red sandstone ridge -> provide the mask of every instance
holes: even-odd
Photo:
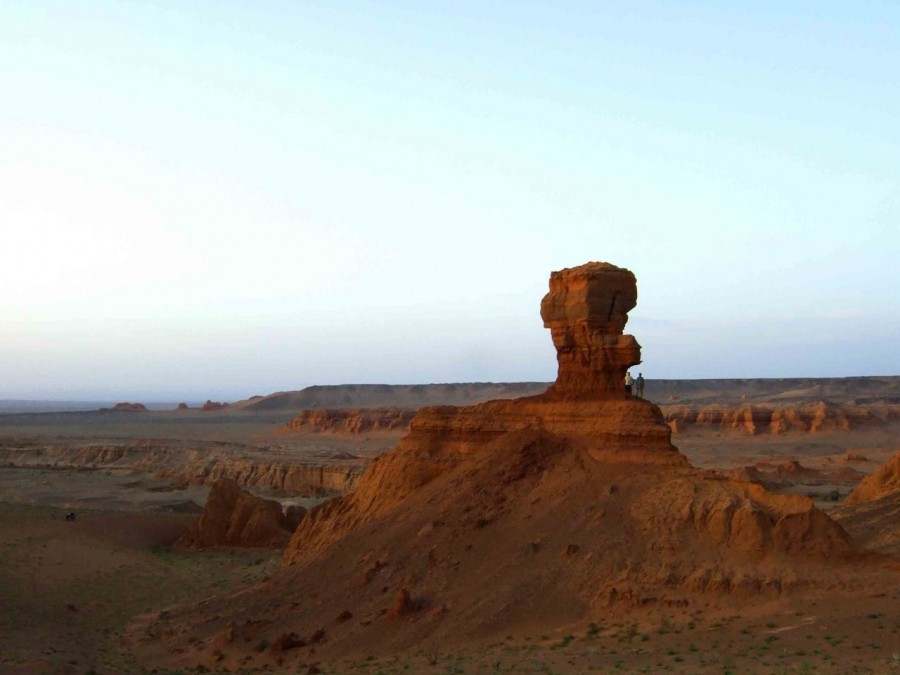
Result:
[[[497,400],[471,406],[422,408],[400,445],[371,462],[351,492],[323,503],[301,521],[284,555],[284,568],[268,582],[239,596],[211,600],[165,625],[171,640],[158,653],[216,656],[220,667],[237,668],[255,642],[272,642],[287,631],[309,637],[322,627],[322,617],[345,611],[360,620],[331,623],[324,641],[316,645],[316,658],[391,653],[429,643],[450,644],[497,639],[514,630],[551,631],[583,622],[607,620],[611,612],[636,612],[695,603],[752,603],[813,584],[833,584],[838,563],[856,552],[844,530],[803,496],[772,495],[757,484],[727,479],[693,468],[671,443],[671,433],[657,405],[625,395],[622,381],[626,367],[640,362],[640,345],[622,332],[637,295],[634,275],[613,265],[591,263],[551,275],[550,292],[542,304],[542,316],[557,349],[558,380],[545,394],[513,400]],[[300,664],[305,653],[285,655],[285,669]],[[137,634],[161,634],[154,626]]]
[[[844,501],[845,506],[879,499],[893,493],[900,493],[900,453],[896,453],[878,469],[862,481]]]
[[[355,409],[319,409],[303,410],[293,419],[286,423],[285,430],[290,431],[333,432],[340,433],[357,434],[375,431],[406,429],[417,411],[389,407],[387,408]]]
[[[177,547],[202,548],[223,546],[280,548],[286,545],[293,530],[305,514],[296,510],[285,516],[278,502],[257,497],[242,489],[233,480],[221,479],[213,484],[203,512],[185,534],[176,543]]]
[[[817,433],[832,431],[845,431],[861,426],[882,424],[894,418],[900,411],[900,406],[890,404],[873,407],[839,404],[821,401],[811,404],[724,406],[719,405],[697,406],[662,406],[666,421],[674,432],[678,433],[692,427],[711,427],[726,430],[738,430],[753,435],[768,433],[776,435],[794,431]]]

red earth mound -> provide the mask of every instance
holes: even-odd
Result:
[[[545,630],[653,607],[681,607],[696,602],[753,602],[812,584],[833,586],[840,561],[855,557],[855,548],[844,530],[803,496],[774,496],[755,484],[725,479],[692,467],[670,442],[670,431],[656,405],[626,395],[622,382],[626,369],[640,362],[640,346],[622,330],[638,295],[632,273],[602,262],[554,273],[541,309],[558,351],[559,377],[544,395],[459,408],[422,408],[399,446],[370,464],[351,493],[325,502],[300,522],[284,555],[284,570],[260,586],[183,611],[166,627],[137,625],[134,635],[165,635],[169,638],[140,640],[147,656],[189,666],[203,658],[222,667],[262,666],[270,660],[292,668],[315,652],[317,658],[392,653],[427,643],[456,644],[493,639],[512,631]],[[296,635],[291,652],[252,654],[253,645],[274,645],[282,635]]]

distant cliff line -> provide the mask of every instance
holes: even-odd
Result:
[[[784,403],[828,401],[844,403],[900,403],[900,375],[834,378],[754,378],[732,379],[647,379],[645,396],[658,404],[754,403],[771,402]],[[432,405],[469,405],[493,399],[516,398],[540,394],[550,386],[551,382],[404,384],[397,385],[371,384],[315,385],[296,391],[279,392],[237,404],[245,410],[258,412],[284,410],[393,407],[411,409]]]

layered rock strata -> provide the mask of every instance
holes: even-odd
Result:
[[[900,406],[888,404],[876,408],[820,401],[808,404],[725,406],[716,405],[700,406],[662,406],[664,417],[673,432],[679,433],[691,428],[709,428],[744,432],[750,435],[767,434],[779,435],[793,431],[820,433],[835,431],[845,431],[864,426],[882,425],[895,419],[900,411]]]
[[[556,382],[548,389],[547,396],[564,399],[625,399],[624,376],[629,368],[640,363],[640,346],[633,336],[623,334],[628,312],[636,306],[637,298],[636,280],[632,272],[609,264],[596,262],[551,273],[550,289],[541,302],[541,315],[545,327],[550,329],[552,340],[557,352],[558,372]]]
[[[356,434],[379,431],[406,430],[417,411],[390,407],[389,408],[351,409],[315,409],[303,410],[293,419],[286,423],[285,430],[294,431],[326,432]]]
[[[127,443],[77,444],[70,443],[52,444],[21,441],[0,449],[0,465],[25,468],[84,469],[146,474],[184,484],[211,484],[222,478],[230,479],[245,487],[273,488],[290,494],[325,495],[348,492],[363,471],[363,460],[345,460],[326,462],[292,461],[269,450],[270,459],[251,459],[248,455],[261,455],[260,448],[212,442],[185,443],[158,441],[136,441]]]
[[[900,453],[896,453],[876,471],[863,480],[851,494],[847,497],[839,508],[830,513],[853,537],[856,542],[870,550],[900,557]]]

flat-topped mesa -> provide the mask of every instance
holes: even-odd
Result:
[[[633,335],[623,335],[628,312],[636,306],[637,292],[635,276],[631,271],[608,263],[590,262],[580,266],[552,272],[549,283],[550,290],[541,303],[541,315],[545,327],[549,328],[557,352],[558,378],[545,395],[549,398],[576,399],[625,399],[624,378],[629,368],[640,363],[640,346]]]

